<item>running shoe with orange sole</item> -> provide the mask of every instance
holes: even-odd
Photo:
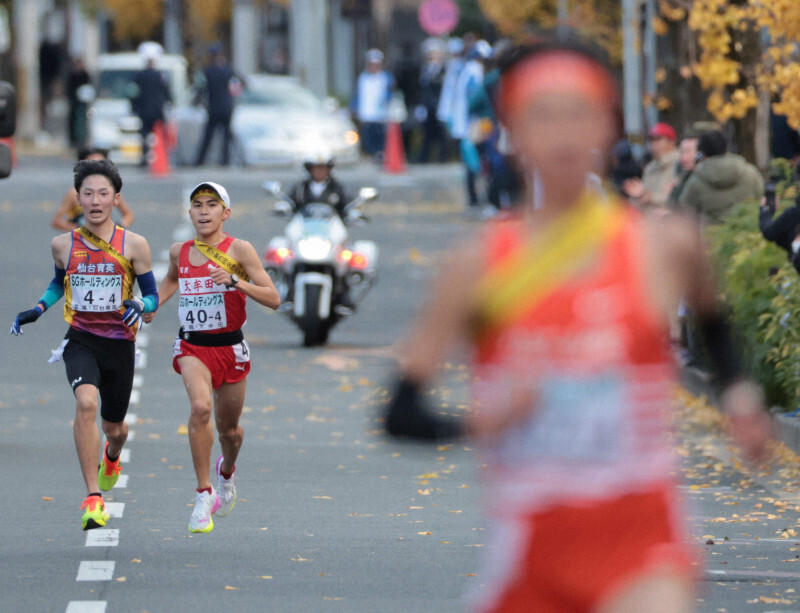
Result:
[[[112,489],[116,483],[122,469],[119,456],[116,461],[112,462],[108,457],[107,451],[108,447],[108,442],[106,441],[102,460],[99,465],[98,476],[98,484],[101,490],[108,491]]]
[[[106,511],[104,501],[102,496],[92,495],[85,498],[81,506],[85,511],[82,517],[82,528],[84,531],[101,527],[104,527],[111,515]]]

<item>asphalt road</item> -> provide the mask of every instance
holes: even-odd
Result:
[[[243,423],[246,438],[237,468],[238,502],[231,516],[217,519],[212,533],[191,535],[187,528],[195,484],[185,429],[188,405],[180,378],[171,369],[171,344],[178,325],[172,303],[141,334],[144,361],[139,368],[130,415],[131,438],[122,480],[106,499],[115,515],[104,530],[81,532],[79,507],[84,495],[71,433],[74,405],[61,364],[46,364],[66,329],[57,306],[17,338],[0,332],[4,368],[0,377],[0,455],[5,503],[0,531],[0,612],[130,613],[220,609],[244,612],[453,613],[463,611],[462,593],[483,581],[477,560],[485,537],[478,503],[480,459],[467,444],[431,447],[390,443],[380,435],[376,412],[397,357],[397,344],[404,336],[436,264],[452,241],[477,226],[462,213],[458,167],[413,168],[402,176],[388,176],[372,166],[339,170],[350,186],[376,185],[384,197],[369,210],[373,223],[354,232],[377,241],[381,248],[380,279],[358,313],[335,328],[325,349],[302,349],[300,334],[283,318],[251,305],[247,329],[253,359]],[[796,472],[792,461],[755,474],[739,465],[702,410],[692,407],[679,421],[678,447],[690,528],[698,549],[698,612],[800,612],[800,534]],[[0,183],[0,253],[5,291],[0,294],[0,322],[10,326],[15,314],[36,302],[52,276],[49,218],[71,180],[71,159],[25,157],[11,178]],[[270,216],[260,185],[266,178],[290,182],[295,172],[209,169],[176,171],[167,178],[152,178],[138,169],[123,169],[123,193],[138,217],[133,229],[149,238],[157,271],[162,269],[170,242],[188,238],[185,191],[201,180],[215,180],[228,187],[235,211],[226,229],[262,250],[281,223]],[[465,403],[463,359],[456,354],[440,378],[439,393],[453,408]]]

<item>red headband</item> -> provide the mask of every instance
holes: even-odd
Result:
[[[501,79],[498,98],[498,110],[501,117],[508,118],[520,112],[534,97],[546,93],[572,93],[584,96],[590,100],[611,106],[617,101],[617,94],[613,79],[603,66],[587,57],[575,52],[564,50],[553,50],[544,52],[523,60]]]

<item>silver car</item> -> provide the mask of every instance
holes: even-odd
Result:
[[[235,165],[300,165],[304,156],[310,152],[323,148],[333,154],[337,164],[355,163],[359,156],[359,138],[356,128],[345,111],[332,99],[321,100],[291,77],[265,74],[255,74],[245,78],[245,87],[237,99],[231,126],[233,135],[231,158]],[[179,163],[192,163],[201,141],[207,115],[202,107],[193,106],[177,109],[178,146],[176,152]],[[215,134],[207,159],[212,162],[220,159],[221,133]]]

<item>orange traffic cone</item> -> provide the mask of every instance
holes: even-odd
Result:
[[[393,174],[400,174],[404,172],[406,168],[406,163],[400,123],[394,122],[390,122],[387,126],[384,157],[384,171]]]
[[[170,169],[169,153],[167,147],[167,136],[164,124],[160,121],[155,124],[152,134],[149,136],[152,140],[152,144],[148,153],[149,170],[151,175],[156,176],[166,176],[170,174],[171,168]]]

